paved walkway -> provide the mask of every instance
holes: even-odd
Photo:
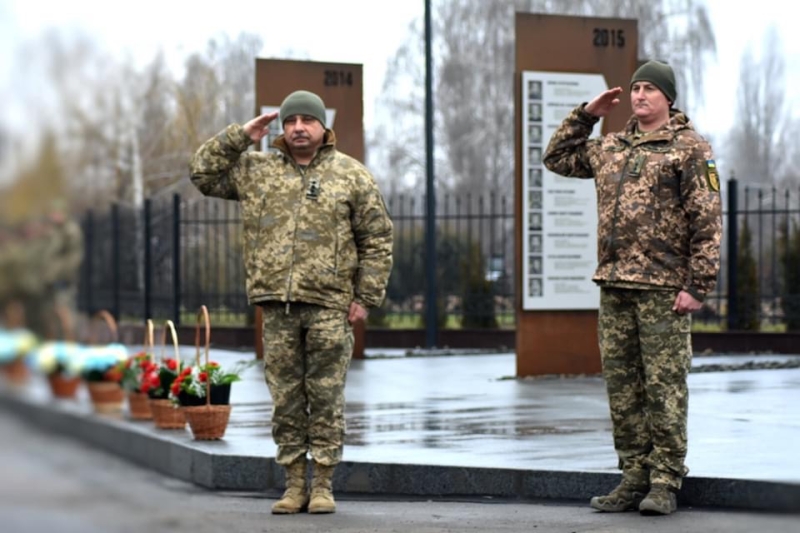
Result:
[[[582,498],[593,489],[586,475],[600,474],[597,482],[605,486],[616,481],[616,464],[604,385],[600,377],[515,379],[515,356],[510,353],[485,355],[422,357],[396,357],[398,352],[369,351],[366,360],[353,361],[347,383],[347,433],[344,457],[347,464],[467,468],[490,475],[494,472],[566,474],[574,475],[556,493],[562,497]],[[722,490],[731,483],[770,482],[750,486],[747,490],[761,491],[769,485],[782,494],[788,489],[788,507],[800,510],[800,456],[793,448],[800,439],[800,368],[790,369],[691,373],[689,380],[690,390],[689,448],[687,488],[695,478],[711,485],[696,485],[697,493]],[[0,406],[25,410],[27,418],[41,417],[42,423],[57,424],[54,414],[68,414],[78,420],[109,425],[126,434],[159,439],[188,448],[210,457],[269,462],[276,452],[270,434],[271,402],[258,365],[248,370],[243,380],[232,387],[232,417],[223,442],[194,442],[189,431],[159,431],[149,423],[101,419],[92,413],[84,390],[77,401],[52,403],[44,380],[37,377],[22,391],[0,387]],[[752,356],[695,357],[694,366],[741,363]],[[211,357],[224,365],[250,356],[236,352],[214,350]],[[757,356],[757,360],[796,361],[799,356]],[[352,486],[369,489],[375,485],[374,473]],[[237,488],[236,481],[217,482],[227,488]],[[273,479],[278,486],[282,480],[276,468]],[[470,487],[480,492],[479,483],[472,479]],[[578,479],[582,490],[568,487]],[[181,352],[192,356],[193,349],[186,347]]]

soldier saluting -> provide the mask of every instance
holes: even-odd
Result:
[[[200,147],[191,162],[191,180],[203,194],[239,201],[244,225],[244,252],[249,303],[263,306],[265,378],[273,400],[272,433],[278,448],[276,462],[286,468],[286,492],[272,508],[272,513],[291,514],[307,509],[312,513],[333,513],[336,507],[332,492],[333,472],[342,457],[344,430],[344,395],[345,379],[353,349],[352,323],[366,318],[368,309],[382,304],[392,265],[393,227],[382,196],[370,172],[359,161],[336,150],[334,131],[326,127],[325,105],[318,95],[298,90],[284,99],[279,114],[285,133],[272,142],[278,153],[248,152],[249,145],[262,141],[277,113],[264,114],[242,125],[232,124]],[[314,461],[310,495],[306,485],[307,455]]]
[[[687,376],[691,363],[691,313],[700,309],[703,299],[714,288],[718,274],[721,231],[719,177],[709,143],[697,133],[686,115],[673,107],[676,97],[675,78],[671,66],[651,60],[640,67],[631,78],[630,95],[633,114],[623,131],[589,140],[594,125],[619,104],[622,87],[611,88],[571,112],[551,138],[543,162],[548,169],[563,176],[595,179],[598,205],[598,266],[592,279],[601,286],[598,331],[603,370],[609,399],[615,447],[623,480],[610,494],[591,498],[592,508],[612,512],[636,509],[645,514],[669,514],[677,509],[676,495],[686,474],[688,389]]]

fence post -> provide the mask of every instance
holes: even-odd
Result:
[[[727,330],[732,331],[736,329],[738,313],[737,304],[737,279],[738,275],[737,270],[738,248],[738,227],[737,222],[738,198],[737,181],[734,177],[728,180],[728,211],[727,216],[728,234],[728,240],[727,253],[728,257],[727,280],[728,284],[727,291],[728,294],[727,301],[728,310],[727,315]]]
[[[112,293],[113,305],[112,310],[115,321],[120,322],[121,318],[120,299],[120,224],[119,204],[113,203],[111,210],[112,232],[112,270],[113,284]]]
[[[151,259],[152,255],[151,244],[151,199],[146,199],[144,203],[144,295],[144,318],[143,322],[152,317],[151,285],[152,277],[152,263]]]
[[[173,226],[172,230],[173,234],[173,271],[173,321],[176,326],[180,324],[181,296],[181,246],[180,231],[181,227],[180,210],[181,199],[179,194],[173,194]]]
[[[93,304],[93,287],[92,289],[93,273],[92,269],[94,253],[94,218],[93,211],[90,209],[86,212],[84,236],[85,234],[84,253],[85,268],[84,271],[85,277],[86,313],[90,315],[94,313]]]

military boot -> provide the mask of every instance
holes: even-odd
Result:
[[[661,484],[654,484],[646,496],[641,502],[639,506],[640,513],[644,515],[668,515],[677,510],[677,498],[676,493],[672,488],[667,485]]]
[[[272,507],[272,514],[295,514],[305,509],[309,503],[309,497],[306,484],[307,461],[304,457],[285,467],[286,475],[286,488],[283,495]]]
[[[332,482],[335,466],[327,466],[314,462],[313,473],[311,485],[311,495],[308,512],[314,514],[334,513],[337,510],[332,491]]]
[[[623,480],[618,486],[607,495],[592,497],[590,503],[591,507],[597,510],[605,512],[621,512],[639,509],[639,505],[643,500],[647,491],[647,486],[638,486],[632,485]]]

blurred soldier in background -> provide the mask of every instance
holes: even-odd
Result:
[[[44,217],[33,217],[22,222],[14,233],[8,227],[0,231],[0,308],[4,311],[13,302],[21,303],[24,309],[26,326],[41,338],[56,334],[58,328],[54,323],[55,317],[54,310],[57,305],[65,307],[74,315],[76,306],[78,277],[83,255],[83,238],[81,229],[77,222],[69,218],[61,205],[55,203]]]

